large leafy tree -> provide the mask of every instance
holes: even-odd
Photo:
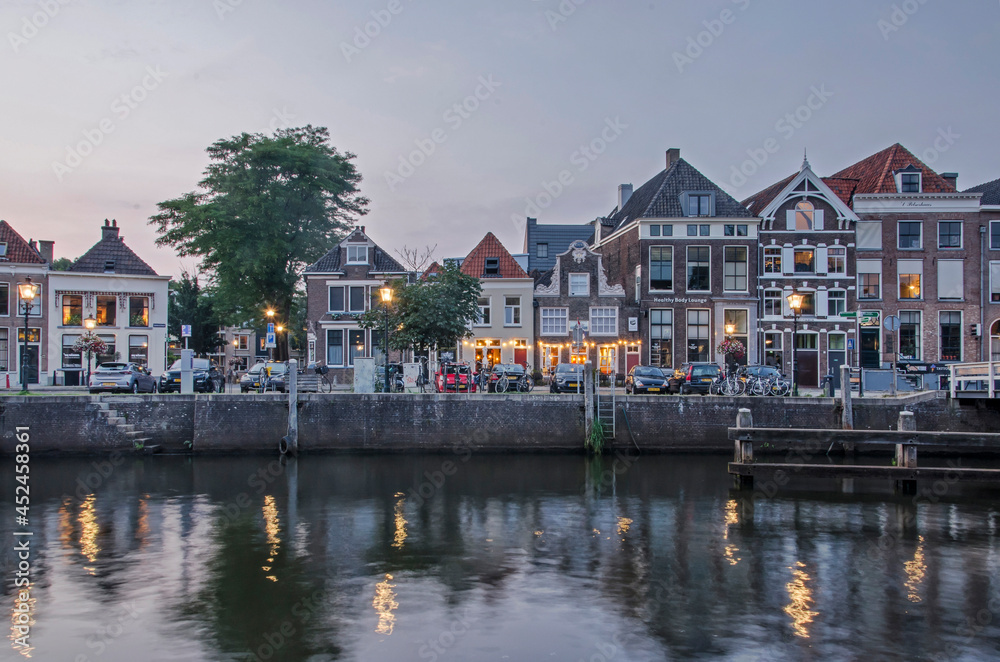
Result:
[[[181,325],[192,325],[192,334],[188,341],[188,347],[200,355],[210,353],[225,341],[217,334],[220,324],[214,310],[214,298],[201,288],[197,274],[193,276],[183,271],[180,280],[171,281],[170,285],[168,311],[168,331],[171,336],[181,340]]]
[[[358,188],[361,178],[353,163],[354,153],[340,153],[330,143],[327,128],[309,126],[279,130],[272,136],[245,133],[215,142],[207,150],[211,160],[197,191],[158,204],[159,213],[149,219],[160,235],[157,244],[174,247],[180,255],[200,257],[200,269],[209,276],[220,318],[228,323],[251,320],[266,323],[265,310],[275,310],[274,323],[287,326],[291,320],[297,284],[305,267],[318,259],[337,241],[358,217],[366,213],[368,200],[361,196]],[[285,358],[286,343],[279,341],[276,358]]]
[[[456,264],[448,263],[436,272],[409,285],[399,282],[393,283],[394,297],[389,314],[389,347],[398,350],[413,349],[419,353],[429,349],[455,347],[460,340],[472,336],[471,326],[479,314],[478,302],[481,292],[479,279],[462,273]],[[376,305],[361,318],[361,326],[384,332],[386,310]]]

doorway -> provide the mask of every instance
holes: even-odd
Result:
[[[796,344],[797,382],[801,387],[818,388],[819,384],[819,366],[818,335],[814,333],[799,333],[797,337]]]
[[[846,364],[846,334],[829,333],[828,338],[828,364],[830,373],[832,373],[832,384],[833,388],[840,388],[840,366]]]
[[[860,331],[860,364],[862,368],[877,369],[881,367],[880,344],[880,328],[862,328]]]

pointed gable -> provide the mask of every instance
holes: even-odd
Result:
[[[773,220],[776,213],[788,199],[810,195],[826,199],[836,212],[839,219],[858,220],[850,205],[850,196],[856,181],[839,178],[820,178],[812,170],[808,160],[804,160],[802,167],[799,172],[774,184],[742,202],[753,214],[767,220]],[[831,184],[841,190],[834,190]]]
[[[469,254],[462,263],[461,269],[462,273],[478,278],[530,278],[524,270],[504,247],[491,231],[483,239]],[[491,268],[487,274],[487,266]]]
[[[0,221],[0,242],[6,243],[6,251],[4,255],[0,257],[0,261],[4,262],[24,264],[44,264],[45,262],[36,249],[33,249],[26,240],[5,221]]]
[[[955,193],[955,188],[901,145],[897,143],[888,148],[870,156],[834,174],[834,178],[850,179],[857,180],[858,184],[853,194],[898,193],[894,173],[911,165],[922,172],[922,193]]]
[[[105,220],[102,230],[102,239],[69,267],[68,271],[79,273],[112,273],[122,275],[142,275],[154,276],[158,274],[130,248],[125,244],[123,238],[119,234],[119,228],[116,222]]]
[[[342,246],[347,243],[369,243],[373,251],[369,263],[371,273],[406,273],[406,269],[396,260],[368,237],[363,226],[356,228],[341,241],[316,262],[306,268],[303,273],[336,273],[342,271]]]

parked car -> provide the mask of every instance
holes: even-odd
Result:
[[[434,382],[436,392],[476,392],[476,384],[469,366],[465,364],[455,363],[442,363],[435,375]]]
[[[202,358],[194,358],[192,363],[193,375],[193,385],[194,391],[207,393],[218,392],[224,392],[225,386],[225,380],[222,371],[208,359]],[[163,393],[180,392],[181,382],[181,359],[178,359],[159,377],[159,391]]]
[[[505,375],[509,381],[509,390],[516,390],[516,384],[517,380],[524,376],[526,371],[523,365],[512,363],[510,364],[495,364],[490,372],[488,390],[490,392],[496,392],[496,386],[502,374]]]
[[[744,373],[747,378],[754,377],[760,377],[765,379],[770,378],[778,378],[782,376],[780,372],[775,366],[758,365],[746,366]]]
[[[240,389],[243,394],[251,390],[258,390],[260,386],[260,378],[265,368],[265,362],[258,362],[249,369],[240,379]]]
[[[128,392],[135,393],[144,392],[153,393],[157,392],[157,383],[155,378],[141,365],[134,363],[113,363],[100,364],[91,375],[88,386],[90,393],[107,392]]]
[[[579,390],[582,393],[583,383],[583,364],[561,363],[556,366],[550,381],[550,393],[559,393],[570,392],[575,393]]]
[[[679,386],[679,394],[686,394],[697,393],[704,394],[709,393],[712,383],[721,376],[723,372],[719,365],[712,363],[692,363],[688,364],[684,379]]]
[[[633,366],[630,370],[625,379],[625,388],[626,394],[651,393],[666,393],[668,388],[668,380],[666,376],[659,367],[651,366]]]

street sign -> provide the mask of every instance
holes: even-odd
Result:
[[[841,312],[838,316],[845,318],[856,318],[857,316],[857,312]]]
[[[848,340],[847,338],[847,349],[850,350],[854,350],[855,348],[855,342],[853,338],[849,338]]]
[[[859,313],[859,325],[863,327],[876,327],[880,326],[880,311],[863,311]]]
[[[884,323],[885,328],[892,333],[900,329],[900,318],[894,315],[890,315],[885,318]]]
[[[192,325],[181,325],[181,337],[192,337]]]
[[[266,341],[265,346],[268,348],[276,348],[275,334],[273,331],[269,331],[266,335]]]
[[[275,330],[275,326],[274,323],[268,323],[267,326],[267,334],[274,334]]]

